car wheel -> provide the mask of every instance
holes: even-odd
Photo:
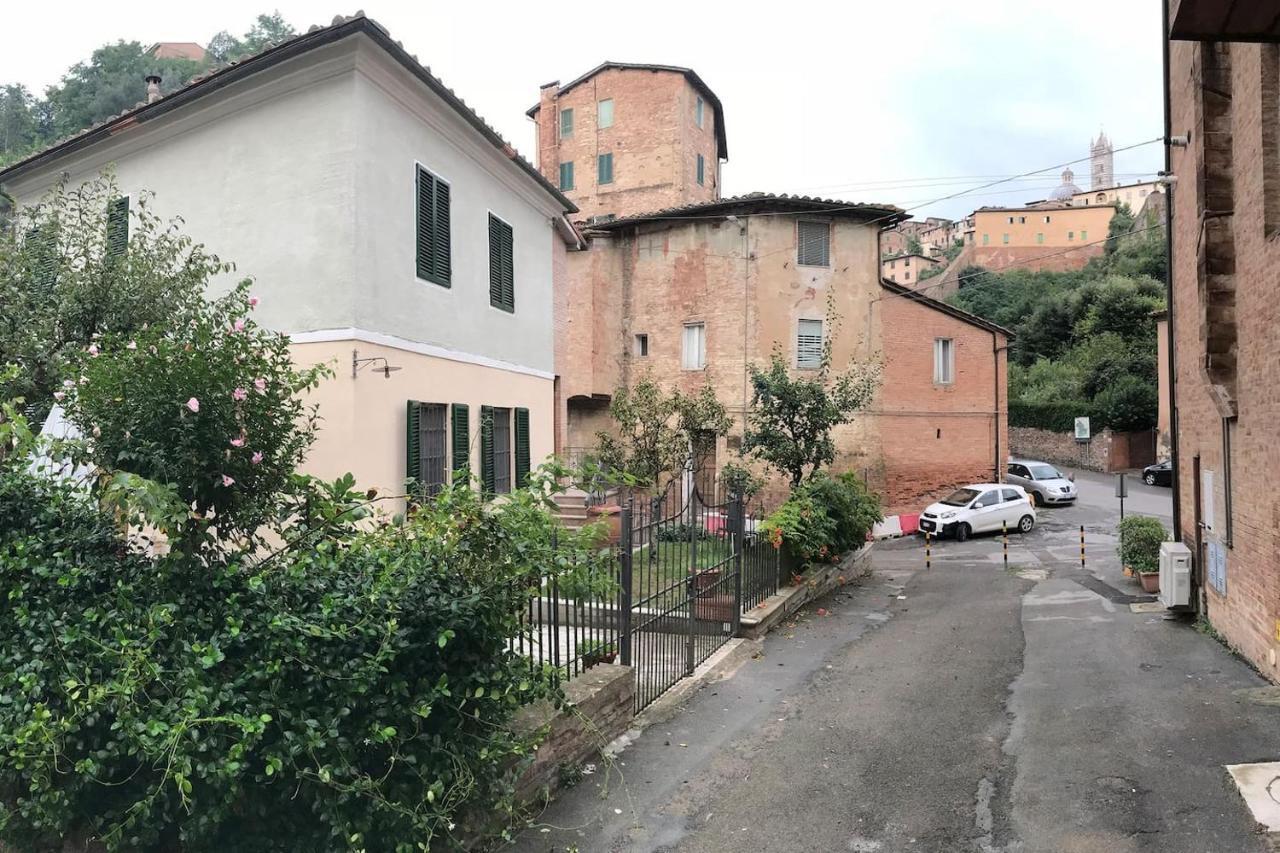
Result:
[[[1144,475],[1144,482],[1148,485],[1152,486],[1156,485],[1157,480],[1155,474],[1150,472]]]
[[[969,539],[972,531],[970,526],[966,523],[962,523],[957,526],[955,533],[956,542],[963,542]]]
[[[1024,515],[1020,520],[1018,524],[1018,528],[1021,533],[1028,533],[1034,528],[1034,518],[1030,515]]]

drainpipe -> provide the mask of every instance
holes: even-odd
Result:
[[[1167,338],[1166,343],[1169,383],[1169,398],[1170,456],[1172,471],[1172,529],[1174,541],[1182,541],[1180,472],[1179,465],[1179,422],[1176,390],[1177,380],[1175,346],[1175,324],[1173,248],[1174,235],[1173,216],[1175,184],[1169,181],[1165,186],[1166,198],[1165,227],[1166,231],[1166,294]],[[1172,171],[1170,138],[1172,134],[1170,79],[1170,56],[1168,0],[1162,0],[1162,31],[1163,95],[1165,144],[1164,159],[1166,177]]]
[[[994,444],[993,477],[992,482],[1003,482],[1002,476],[1003,470],[1001,458],[1000,421],[999,417],[1000,403],[999,356],[1001,348],[998,341],[998,334],[992,331],[993,357],[993,399],[994,403],[993,416],[995,443]]]

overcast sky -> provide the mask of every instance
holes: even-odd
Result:
[[[533,154],[533,128],[523,111],[536,102],[539,84],[558,79],[566,82],[606,59],[692,66],[723,101],[730,156],[723,173],[725,195],[759,190],[898,204],[917,214],[957,217],[983,204],[1016,204],[1046,196],[1060,170],[948,201],[934,201],[993,179],[1087,157],[1090,138],[1103,128],[1118,148],[1162,135],[1159,0],[1075,0],[1069,4],[1019,0],[913,0],[907,3],[818,0],[788,0],[757,16],[752,3],[725,4],[680,0],[567,5],[497,0],[483,3],[394,0],[345,0],[366,3],[365,9],[526,155]],[[100,44],[116,40],[205,42],[221,28],[240,35],[259,13],[278,9],[299,31],[355,9],[294,0],[222,0],[216,3],[43,0],[8,4],[0,37],[0,82],[20,82],[39,93]],[[1163,163],[1158,143],[1115,155],[1117,178],[1125,182],[1152,175]],[[1075,166],[1077,184],[1087,189],[1088,165]]]

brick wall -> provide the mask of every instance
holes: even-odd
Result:
[[[880,475],[887,513],[915,510],[960,485],[990,480],[1008,452],[1007,401],[1006,395],[1007,343],[1003,335],[995,335],[996,353],[991,332],[923,304],[886,292],[880,303],[880,342],[885,366],[884,381],[873,414],[880,438],[883,466]],[[949,385],[934,384],[934,343],[936,338],[951,338],[954,347],[955,381]],[[999,452],[995,445],[999,428]]]
[[[1276,352],[1280,345],[1280,309],[1275,294],[1275,271],[1280,268],[1280,239],[1268,224],[1267,209],[1277,204],[1276,168],[1280,165],[1275,129],[1277,48],[1273,45],[1229,44],[1229,69],[1219,80],[1205,81],[1206,47],[1198,42],[1171,43],[1172,135],[1190,135],[1190,146],[1172,149],[1172,168],[1180,178],[1173,196],[1174,297],[1172,341],[1176,358],[1176,422],[1178,431],[1182,537],[1195,551],[1198,537],[1226,549],[1227,594],[1206,591],[1207,615],[1223,636],[1274,681],[1280,673],[1275,664],[1280,597],[1280,499],[1271,480],[1280,459],[1280,385],[1275,380]],[[1233,414],[1231,541],[1227,540],[1227,479],[1224,457],[1224,417]],[[1212,499],[1196,502],[1195,466],[1197,457],[1205,485],[1211,484]],[[1209,376],[1203,368],[1209,355],[1225,367],[1232,360],[1231,377]],[[1225,293],[1233,298],[1229,311],[1218,300]],[[1202,551],[1196,564],[1205,565]]]
[[[554,84],[542,88],[537,114],[539,167],[546,178],[559,185],[561,162],[574,162],[574,186],[564,192],[580,209],[579,219],[612,214],[622,217],[719,198],[716,123],[720,119],[709,102],[705,103],[703,127],[696,125],[696,103],[699,93],[680,72],[609,68],[563,92]],[[597,156],[610,153],[613,157],[613,183],[598,184]],[[597,104],[605,99],[613,99],[613,126],[599,129]],[[560,112],[572,108],[574,115],[572,136],[561,138],[559,131]],[[704,184],[696,183],[696,159],[700,153],[705,160]]]

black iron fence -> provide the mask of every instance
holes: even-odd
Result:
[[[634,667],[636,678],[636,711],[642,709],[692,671],[738,632],[740,616],[778,590],[778,551],[760,535],[761,507],[725,493],[704,497],[695,487],[670,489],[657,498],[633,496],[625,502],[617,516],[617,541],[608,558],[582,566],[557,566],[528,604],[527,630],[517,643],[517,650],[569,678],[600,662],[617,662]]]

